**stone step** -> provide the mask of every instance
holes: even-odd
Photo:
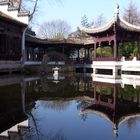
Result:
[[[21,137],[19,133],[17,132],[12,131],[8,131],[9,139],[10,140],[21,140]]]
[[[0,140],[9,140],[9,137],[7,136],[0,136]]]
[[[22,122],[15,125],[1,133],[0,136],[7,136],[8,138],[8,134],[9,130],[11,132],[18,132],[18,126],[23,126],[28,127],[28,120],[26,120]]]

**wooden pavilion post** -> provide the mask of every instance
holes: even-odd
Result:
[[[89,50],[91,49],[87,48],[87,57],[89,61]]]
[[[116,31],[116,26],[114,22],[114,41],[113,52],[114,56],[113,56],[115,60],[117,57],[117,44]]]
[[[87,53],[85,46],[84,49],[84,58],[88,57],[87,56],[86,51]]]
[[[79,61],[80,55],[80,50],[81,49],[77,48],[77,55]]]
[[[94,59],[96,59],[96,43],[95,41],[94,48]]]

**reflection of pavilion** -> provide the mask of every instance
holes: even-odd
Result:
[[[130,119],[140,117],[140,110],[139,106],[140,102],[140,93],[137,91],[133,91],[134,89],[133,87],[131,88],[133,93],[134,94],[129,94],[128,91],[124,91],[124,90],[121,86],[117,84],[113,84],[94,82],[94,100],[92,105],[91,106],[91,101],[89,106],[85,108],[81,111],[81,114],[85,114],[92,113],[96,114],[104,118],[112,124],[115,137],[116,136],[118,136],[118,128],[121,124],[130,120]],[[130,90],[129,88],[128,90]]]
[[[140,78],[135,76],[124,75],[122,74],[120,79],[107,78],[97,77],[92,76],[92,81],[95,82],[110,83],[117,84],[121,84],[123,88],[124,86],[125,85],[131,85],[135,88],[137,87],[135,86],[140,86]]]
[[[132,77],[128,77],[123,75],[121,80],[121,84],[123,88],[125,84],[126,85],[133,85],[134,88],[137,88],[135,87],[140,86],[140,79],[138,78]]]

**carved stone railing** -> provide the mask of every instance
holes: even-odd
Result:
[[[77,64],[92,64],[92,59],[88,58],[73,58],[72,60],[72,58],[68,60],[68,63]]]
[[[99,58],[94,58],[93,61],[119,61],[120,59],[121,58],[108,57],[97,57]]]

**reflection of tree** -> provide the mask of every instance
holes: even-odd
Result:
[[[134,117],[136,118],[131,118],[126,122],[128,126],[128,128],[133,129],[135,126],[138,118]]]
[[[40,136],[36,137],[36,133],[35,135],[33,128],[30,132],[29,130],[28,133],[27,132],[23,138],[22,136],[22,140],[66,140],[67,139],[64,135],[62,131],[60,130],[57,132],[52,132],[54,131],[48,132],[48,133],[44,135],[44,134],[39,133],[39,135]]]
[[[60,81],[57,83],[50,81],[47,79],[47,76],[43,76],[42,78],[41,76],[41,83],[43,92],[57,92],[64,89],[64,88],[68,83],[66,80],[62,81]]]
[[[77,100],[77,109],[80,110],[81,110],[89,106],[89,102],[87,101]]]
[[[41,118],[38,117],[38,115],[33,113],[33,110],[27,111],[24,110],[24,112],[28,117],[30,121],[30,128],[29,130],[24,132],[23,134],[22,132],[22,136],[23,140],[66,140],[66,139],[61,131],[55,132],[57,133],[53,132],[48,132],[48,134],[43,134],[40,128],[39,123],[41,119]],[[46,107],[57,110],[57,111],[61,111],[65,109],[65,108],[69,106],[69,102],[67,101],[59,100],[61,101],[57,100],[53,100],[55,101],[41,101],[40,103],[43,107],[47,108]],[[36,110],[39,106],[37,104],[34,109]],[[25,109],[24,106],[23,108]]]
[[[24,112],[28,117],[30,121],[30,129],[24,131],[23,130],[21,134],[22,136],[22,140],[66,140],[66,138],[63,133],[63,132],[59,130],[58,132],[49,132],[46,134],[41,133],[42,131],[40,129],[39,122],[41,118],[38,118],[36,113],[36,116],[31,110],[29,111],[24,111],[25,107],[23,107],[23,110]],[[66,108],[69,104],[69,102],[67,101],[60,101],[54,100],[56,101],[42,101],[41,104],[42,105],[45,107],[48,107],[54,109],[58,111],[60,111]],[[36,109],[39,107],[37,106],[34,108]]]
[[[90,79],[85,77],[81,77],[71,76],[70,77],[66,77],[64,80],[60,80],[60,82],[56,84],[57,83],[53,83],[51,79],[47,79],[47,77],[41,77],[41,80],[37,82],[28,82],[27,85],[28,86],[24,85],[23,95],[22,97],[23,101],[23,109],[27,116],[28,116],[30,125],[30,130],[26,131],[23,135],[23,140],[67,140],[61,131],[55,132],[48,132],[44,134],[42,131],[41,120],[42,119],[40,115],[37,113],[41,113],[37,111],[39,106],[46,109],[47,108],[57,111],[62,111],[67,109],[71,103],[69,100],[73,99],[77,97],[81,96],[81,92],[77,91],[77,84],[81,81],[83,81],[83,83],[89,83],[87,82],[92,80]],[[48,101],[42,100],[44,101],[37,101],[36,105],[32,110],[30,109],[27,110],[27,106],[25,109],[26,98],[25,97],[25,93],[40,93],[37,95],[41,95],[43,94],[43,99],[45,99]],[[86,101],[85,103],[79,100],[78,102],[79,104],[79,108],[83,107],[81,106],[86,106]],[[83,121],[86,120],[87,116],[85,114],[80,116]],[[39,96],[39,99],[42,99],[42,95],[41,97]]]
[[[46,77],[48,77],[48,75],[44,76],[42,76],[41,79],[41,84],[42,90],[43,92],[47,92],[48,96],[50,92],[51,93],[54,93],[50,95],[52,96],[56,95],[56,97],[62,97],[67,96],[72,97],[79,94],[80,93],[76,91],[78,91],[82,92],[91,90],[91,91],[93,90],[92,85],[91,79],[92,80],[90,77],[83,77],[83,76],[81,77],[77,75],[73,75],[65,76],[65,79],[61,80],[60,79],[58,83],[56,83]],[[61,72],[60,75],[61,77]],[[62,93],[60,94],[57,93]]]
[[[79,110],[83,110],[87,107],[89,106],[90,102],[91,101],[87,101],[77,100],[77,109]],[[81,119],[84,121],[86,121],[86,120],[88,116],[88,114],[80,114]],[[92,101],[91,104],[93,104]]]
[[[23,140],[26,139],[24,140],[30,139],[30,140],[34,137],[37,139],[35,140],[39,140],[40,131],[39,130],[37,124],[38,120],[36,118],[33,114],[31,110],[32,109],[27,109],[26,100],[25,96],[27,96],[25,94],[27,89],[27,85],[25,81],[24,83],[22,80],[21,85],[21,87],[22,91],[21,89],[22,101],[22,108],[24,113],[28,118],[29,119],[31,120],[34,127],[34,129],[29,128],[31,129],[30,130],[23,132],[22,132],[21,136],[22,134],[22,138]]]
[[[88,116],[88,114],[80,114],[81,119],[84,121],[86,121],[86,120]]]
[[[44,108],[48,108],[58,111],[62,111],[66,109],[70,104],[70,102],[68,101],[58,100],[55,100],[51,101],[42,101],[41,104]]]
[[[125,88],[119,88],[118,94],[119,92],[118,97],[123,99],[129,101],[133,100],[137,98],[137,95],[139,95],[139,88],[138,86],[135,90],[133,87],[134,86],[126,85],[125,84]]]
[[[59,131],[55,134],[50,132],[50,134],[49,132],[45,138],[45,140],[66,140],[66,138],[62,132],[60,131]]]
[[[103,86],[99,85],[96,85],[96,92],[101,93],[105,95],[111,95],[112,93],[112,87],[105,86],[101,85]]]

